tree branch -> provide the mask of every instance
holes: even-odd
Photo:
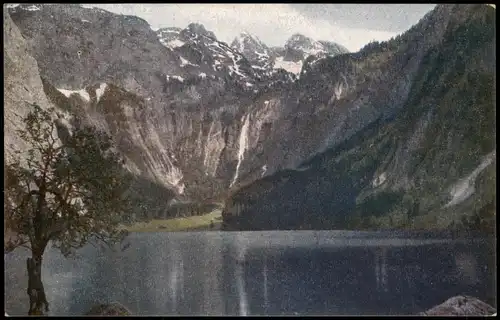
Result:
[[[51,121],[50,134],[50,142],[49,147],[52,149],[54,149],[54,145],[56,144],[57,140],[53,137],[52,133],[54,132],[55,126],[55,121]]]
[[[61,193],[53,190],[53,189],[47,190],[51,193],[54,194],[57,200],[58,200],[58,204],[57,208],[53,211],[53,213],[52,217],[55,218],[55,217],[60,210],[68,205],[67,202],[68,199],[71,191],[73,187],[73,185],[70,181],[70,177],[68,180],[68,184],[69,184],[68,188],[66,191],[64,196],[61,196]]]
[[[54,156],[53,151],[50,145],[49,148],[45,151],[49,154],[42,153],[47,155],[46,156],[43,166],[42,177],[40,178],[38,202],[34,220],[37,225],[35,229],[35,237],[41,241],[44,240],[48,241],[48,235],[45,231],[46,227],[45,228],[44,222],[48,219],[44,219],[43,213],[44,205],[46,201],[47,181],[47,176],[49,168]],[[50,131],[50,135],[52,134]],[[43,155],[42,158],[43,161]]]

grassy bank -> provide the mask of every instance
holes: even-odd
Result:
[[[157,219],[146,222],[138,222],[124,228],[130,232],[154,232],[163,231],[167,232],[182,231],[186,231],[219,230],[222,218],[221,214],[222,210],[218,209],[204,215],[169,219]],[[213,227],[210,226],[213,220]]]

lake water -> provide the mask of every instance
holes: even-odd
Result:
[[[123,252],[118,245],[114,250],[89,246],[82,248],[74,258],[65,259],[55,249],[49,248],[45,255],[42,273],[48,300],[51,305],[50,315],[81,315],[98,303],[118,301],[138,315],[269,315],[291,314],[314,315],[386,315],[413,314],[427,309],[455,295],[469,294],[496,306],[496,283],[495,248],[492,242],[484,240],[466,241],[411,238],[402,234],[330,231],[267,231],[263,232],[208,232],[131,234],[125,242],[131,245]],[[7,314],[26,315],[28,307],[26,264],[27,251],[18,249],[5,257],[5,302]]]

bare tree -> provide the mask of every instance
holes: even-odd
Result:
[[[29,247],[33,256],[27,260],[28,278],[28,294],[30,298],[29,315],[41,314],[48,311],[49,304],[46,299],[41,276],[42,257],[49,241],[66,256],[89,242],[101,241],[110,244],[123,239],[125,233],[118,228],[124,215],[129,213],[130,204],[125,195],[130,183],[118,154],[113,149],[112,140],[106,133],[98,131],[94,127],[83,126],[74,129],[72,133],[65,136],[64,141],[58,140],[56,123],[53,119],[54,110],[44,110],[35,104],[32,111],[23,120],[25,127],[17,133],[29,146],[27,153],[17,152],[16,160],[6,166],[6,177],[4,207],[6,226],[19,237],[9,250],[19,246]]]

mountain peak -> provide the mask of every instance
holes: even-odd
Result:
[[[269,48],[257,37],[253,35],[246,31],[244,31],[235,38],[231,44],[231,47],[236,50],[243,54],[252,64],[252,68],[260,70],[265,70],[267,71],[271,69],[271,65]]]
[[[246,31],[245,31],[236,36],[235,38],[231,44],[231,47],[235,48],[241,52],[243,52],[247,50],[258,50],[262,52],[267,51],[267,47],[257,36],[253,35]]]
[[[289,38],[285,44],[285,48],[295,49],[296,50],[300,50],[311,54],[315,54],[315,53],[323,50],[323,46],[317,41],[298,33],[297,33],[295,34],[294,34]]]
[[[163,27],[165,28],[160,28],[156,31],[159,32],[166,32],[168,33],[173,32],[177,32],[177,33],[181,31],[183,29],[176,27]]]
[[[298,45],[302,45],[307,44],[309,45],[315,42],[313,39],[304,35],[299,33],[295,33],[286,41],[285,46],[286,47],[292,47]]]
[[[186,29],[191,32],[199,35],[203,35],[216,39],[216,38],[215,34],[211,31],[206,30],[206,29],[203,24],[197,23],[190,23],[187,27]]]
[[[308,55],[316,55],[320,54],[325,55],[336,55],[349,52],[346,48],[336,43],[328,41],[317,41],[311,38],[299,33],[295,33],[287,40],[284,47],[288,51],[295,57],[298,53],[302,54],[304,60]]]
[[[304,35],[299,33],[295,33],[289,38],[287,42],[300,41],[312,41],[312,39]]]

